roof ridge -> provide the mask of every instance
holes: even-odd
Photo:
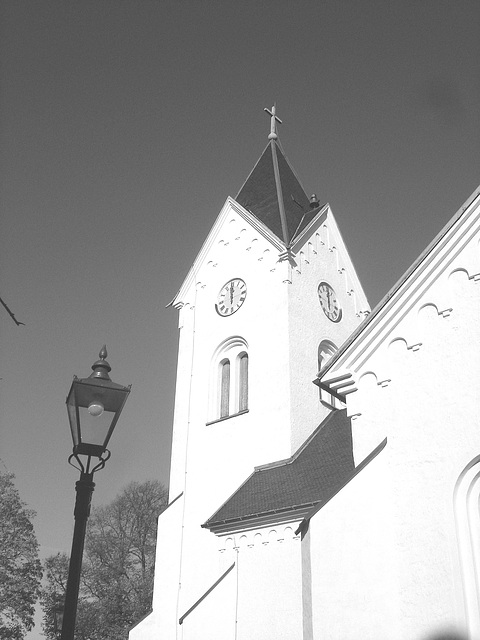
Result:
[[[447,222],[435,236],[432,240],[389,290],[381,299],[370,313],[356,328],[328,361],[318,374],[316,380],[321,380],[336,364],[340,360],[363,331],[372,324],[382,311],[389,303],[394,301],[397,295],[410,277],[414,275],[416,271],[420,266],[434,251],[437,246],[443,241],[459,222],[466,212],[475,202],[480,196],[480,186],[478,186],[456,212]]]

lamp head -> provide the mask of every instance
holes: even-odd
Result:
[[[87,378],[80,379],[75,376],[66,401],[73,442],[73,451],[75,455],[82,454],[101,458],[105,451],[119,417],[132,386],[126,387],[113,382],[109,375],[111,368],[106,359],[108,353],[104,345],[99,354],[99,359],[92,366],[93,373]]]

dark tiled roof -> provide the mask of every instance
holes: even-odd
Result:
[[[355,469],[353,457],[350,419],[346,415],[346,410],[332,412],[322,423],[307,441],[290,459],[256,468],[252,475],[247,479],[231,497],[203,526],[216,531],[220,526],[237,521],[256,520],[269,513],[303,512],[302,506],[308,507],[325,501],[336,491],[348,481]]]
[[[299,232],[310,222],[320,209],[311,209],[309,199],[294,172],[278,143],[272,140],[267,145],[260,158],[236,197],[236,201],[262,221],[287,247]],[[286,222],[286,230],[282,228],[281,212],[279,202],[279,191],[274,167],[275,158],[278,165],[278,179]]]

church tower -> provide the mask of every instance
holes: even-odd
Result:
[[[160,516],[153,613],[131,631],[131,640],[159,637],[165,640],[176,638],[241,638],[237,622],[241,613],[234,579],[229,579],[225,600],[218,604],[219,584],[233,568],[211,528],[202,526],[222,507],[258,466],[289,460],[340,402],[311,383],[320,368],[369,313],[368,304],[328,203],[321,205],[316,196],[308,197],[284,153],[277,136],[278,119],[274,107],[267,111],[272,121],[267,145],[236,197],[227,199],[171,306],[179,311],[179,347],[171,464],[169,508]],[[187,624],[200,609],[217,621],[214,626],[189,632]]]

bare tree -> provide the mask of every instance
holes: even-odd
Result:
[[[161,483],[155,481],[131,482],[109,505],[93,508],[87,529],[76,630],[77,640],[109,640],[127,638],[129,628],[150,609],[153,587],[157,521],[158,516],[167,506],[167,492]],[[64,598],[69,558],[64,554],[48,558],[45,565],[47,585],[43,591],[42,600],[44,611],[44,633],[50,640],[54,640],[52,607]]]

